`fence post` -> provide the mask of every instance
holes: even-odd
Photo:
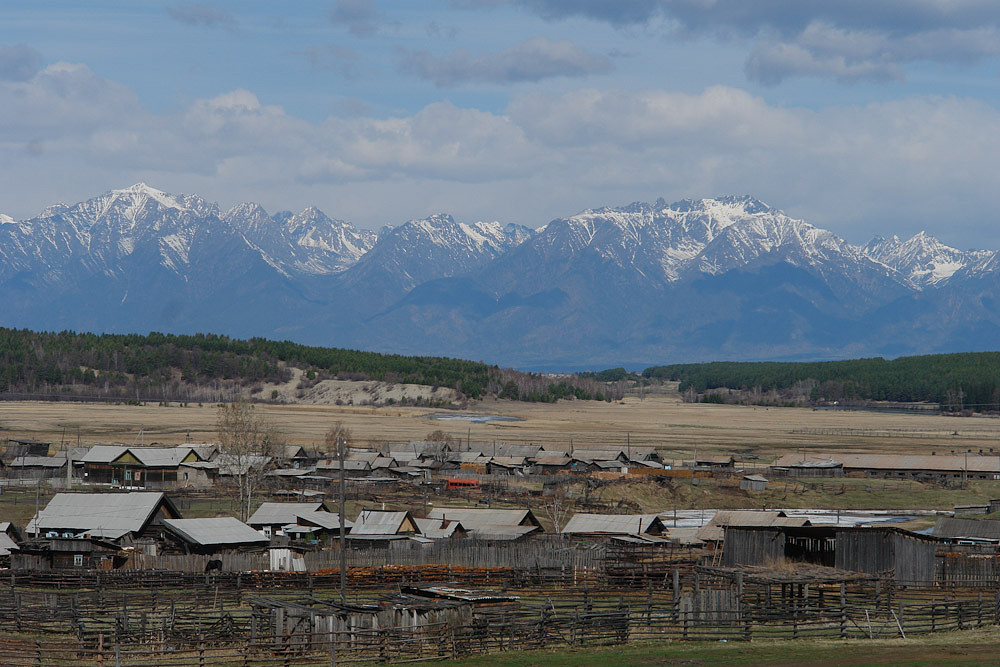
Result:
[[[840,588],[840,635],[841,639],[846,639],[847,635],[846,599],[846,584],[841,581]]]
[[[682,638],[686,641],[688,638],[688,634],[689,616],[690,610],[685,610],[681,612],[682,614]]]
[[[932,600],[931,607],[931,631],[932,633],[936,632],[936,602]]]
[[[98,667],[103,667],[104,663],[104,637],[103,633],[98,635],[98,641],[96,661]]]
[[[199,639],[198,650],[198,663],[199,667],[205,667],[205,650],[204,635],[201,635]]]

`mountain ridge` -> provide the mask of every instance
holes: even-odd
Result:
[[[630,363],[721,358],[835,358],[877,353],[917,354],[975,348],[1000,327],[1000,265],[997,251],[953,249],[922,231],[907,239],[877,237],[860,246],[747,195],[635,203],[584,210],[536,228],[495,221],[460,222],[444,212],[373,231],[361,229],[312,207],[269,214],[261,205],[245,201],[226,210],[196,195],[171,194],[140,182],[81,202],[53,205],[31,219],[0,223],[0,296],[8,306],[6,325],[126,331],[210,331],[245,336],[292,336],[304,342],[422,354],[456,355],[518,365]]]

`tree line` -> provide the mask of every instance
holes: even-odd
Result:
[[[479,399],[489,394],[515,400],[549,402],[570,396],[587,400],[610,400],[613,394],[592,379],[573,376],[553,377],[500,368],[483,363],[445,357],[411,356],[316,346],[257,338],[242,340],[214,334],[175,335],[155,332],[148,334],[100,334],[72,332],[38,332],[22,329],[0,328],[0,393],[85,395],[136,400],[232,400],[250,386],[290,381],[292,367],[304,370],[310,381],[332,379],[393,382],[452,388],[469,399]]]
[[[980,352],[913,356],[887,360],[881,357],[829,362],[719,362],[669,365],[649,367],[642,374],[648,378],[679,381],[679,391],[702,395],[703,401],[707,391],[724,389],[740,391],[745,395],[789,397],[792,393],[805,397],[812,403],[845,401],[938,402],[945,411],[1000,411],[1000,352]]]

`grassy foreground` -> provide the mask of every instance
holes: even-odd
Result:
[[[740,642],[652,643],[595,649],[536,651],[490,655],[458,660],[423,663],[452,667],[529,667],[635,665],[682,665],[686,667],[710,667],[728,665],[764,665],[784,667],[813,666],[840,666],[859,667],[888,665],[897,666],[919,666],[948,665],[957,666],[1000,665],[1000,629],[946,633],[906,640],[833,640]]]

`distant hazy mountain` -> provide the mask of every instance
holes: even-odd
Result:
[[[287,337],[302,342],[422,354],[444,354],[528,367],[580,367],[712,359],[821,358],[992,349],[1000,342],[1000,265],[995,251],[957,251],[922,233],[904,241],[877,237],[861,248],[749,197],[642,203],[587,211],[552,221],[537,230],[495,222],[461,223],[441,214],[372,233],[313,209],[272,214],[250,202],[225,211],[195,195],[171,195],[141,184],[75,204],[51,206],[35,218],[19,221],[0,215],[0,325],[104,331],[210,331],[245,336]]]

